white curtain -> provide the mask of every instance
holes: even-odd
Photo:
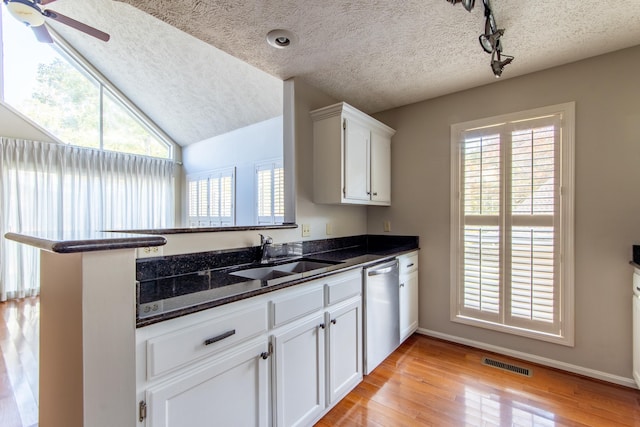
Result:
[[[73,146],[0,137],[0,301],[34,295],[39,292],[39,254],[37,249],[5,239],[5,232],[77,230],[116,230],[162,228],[174,226],[174,172],[175,164],[172,160],[152,158],[121,153],[95,150]]]

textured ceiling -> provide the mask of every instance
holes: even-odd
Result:
[[[482,2],[478,0],[472,13],[442,0],[406,0],[397,2],[385,0],[268,0],[122,0],[280,79],[296,76],[329,94],[371,113],[496,81],[489,66],[490,56],[481,49],[477,39],[484,27]],[[205,44],[187,36],[123,3],[106,0],[59,0],[50,7],[76,18],[86,17],[87,22],[110,33],[113,37],[104,47],[86,37],[66,31],[62,34],[182,145],[210,136],[212,115],[243,115],[231,107],[232,101],[241,98],[212,83],[223,76],[231,77],[214,60],[219,54]],[[491,5],[499,28],[507,29],[502,40],[505,54],[515,55],[514,63],[506,67],[502,79],[516,76],[640,44],[640,0],[492,0]],[[296,44],[285,50],[274,49],[266,43],[266,32],[276,28],[291,30],[297,37]],[[259,101],[263,86],[255,82],[245,89],[254,95],[239,102],[249,111]]]

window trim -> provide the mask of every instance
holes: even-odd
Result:
[[[459,123],[452,124],[450,128],[451,158],[451,195],[450,288],[450,321],[455,322],[573,347],[575,343],[575,325],[574,254],[575,250],[574,237],[574,227],[575,149],[575,102],[569,102],[539,108]],[[560,279],[560,335],[473,318],[459,313],[458,303],[461,290],[461,272],[459,263],[461,247],[462,228],[460,212],[460,174],[462,170],[460,153],[462,133],[503,124],[529,120],[557,114],[561,114],[560,145],[560,220],[559,241]]]

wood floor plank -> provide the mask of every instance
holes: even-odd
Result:
[[[39,298],[26,298],[0,303],[0,353],[1,357],[0,382],[0,426],[7,427],[38,427],[38,376]]]
[[[341,402],[316,424],[321,427],[330,426],[404,425],[410,422],[417,426],[569,426],[573,427],[628,426],[640,426],[640,391],[587,378],[472,348],[414,334]],[[500,361],[532,369],[533,377],[527,377],[481,364],[484,355]],[[406,418],[398,424],[385,424],[391,421],[387,414],[381,415],[386,408],[392,413],[403,412]],[[372,401],[377,404],[372,411]]]

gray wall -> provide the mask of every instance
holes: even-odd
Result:
[[[613,376],[631,378],[632,361],[631,320],[631,245],[640,242],[640,82],[640,46],[516,78],[500,80],[493,84],[384,112],[375,116],[397,130],[392,143],[392,206],[388,208],[369,207],[368,212],[368,232],[381,234],[384,220],[391,220],[394,234],[419,234],[421,243],[420,264],[420,328],[461,341],[472,340],[538,357],[597,371]],[[450,264],[450,124],[570,101],[576,101],[575,179],[575,348],[567,347],[450,322],[449,310]]]

